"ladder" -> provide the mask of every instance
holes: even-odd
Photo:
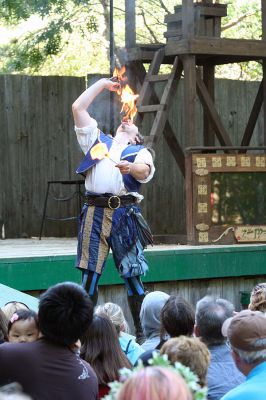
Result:
[[[182,64],[178,56],[175,56],[171,71],[169,74],[159,74],[160,68],[161,65],[165,56],[165,49],[163,47],[155,52],[154,57],[151,63],[142,85],[137,103],[138,112],[136,116],[136,123],[137,125],[143,120],[145,113],[154,113],[155,115],[149,135],[145,137],[145,144],[150,147],[153,147],[162,132],[182,172],[184,173],[184,156],[181,146],[180,146],[168,120],[168,114],[170,106],[170,102],[176,90],[177,85],[180,79],[183,68]],[[159,99],[154,90],[153,84],[157,82],[165,82],[165,84],[161,99]],[[154,104],[149,104],[151,102]]]

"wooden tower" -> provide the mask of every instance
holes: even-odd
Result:
[[[212,0],[203,0],[195,3],[191,0],[182,0],[182,6],[176,6],[174,13],[166,16],[165,21],[167,25],[166,38],[166,44],[152,45],[136,45],[134,30],[131,25],[126,33],[128,68],[141,84],[140,95],[138,103],[138,123],[146,113],[154,113],[153,125],[146,141],[152,146],[158,139],[159,135],[163,134],[179,167],[186,179],[186,185],[191,191],[189,167],[185,167],[185,155],[196,146],[196,98],[200,100],[203,110],[203,141],[197,151],[214,152],[219,148],[214,146],[216,138],[220,144],[219,151],[244,153],[249,147],[256,122],[262,106],[265,120],[266,116],[266,2],[261,0],[262,24],[262,40],[227,39],[221,37],[221,20],[227,13],[227,6],[223,4],[214,4]],[[263,77],[242,137],[241,143],[237,146],[233,146],[229,133],[223,123],[216,108],[214,99],[215,79],[215,66],[221,64],[234,63],[251,60],[262,61],[263,65]],[[168,120],[169,102],[178,85],[182,73],[184,81],[184,107],[186,111],[184,117],[184,126],[185,148],[181,147]],[[195,222],[193,218],[193,200],[187,197],[187,226],[188,242],[193,242],[195,235]],[[160,100],[156,95],[153,89],[153,83],[160,81],[165,81],[165,88]],[[171,73],[164,75],[158,74],[162,63],[171,64],[172,68]],[[151,63],[147,74],[142,63]],[[125,4],[130,4],[128,11],[132,12],[133,2],[128,0]],[[266,147],[266,123],[264,123],[264,143]]]

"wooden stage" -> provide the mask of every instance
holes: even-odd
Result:
[[[266,279],[266,244],[260,244],[244,245],[235,245],[190,246],[184,245],[157,245],[146,249],[145,254],[148,261],[150,270],[143,280],[148,284],[161,284],[166,283],[184,287],[189,282],[194,281],[194,285],[201,285],[204,280],[222,279],[233,278],[237,283],[240,278]],[[74,268],[77,239],[65,238],[42,238],[41,242],[37,237],[30,239],[12,239],[0,240],[0,283],[22,291],[30,292],[43,290],[55,283],[65,281],[71,281],[80,282],[80,272]],[[100,286],[121,285],[122,281],[115,269],[111,254],[108,259],[104,273],[100,281]]]

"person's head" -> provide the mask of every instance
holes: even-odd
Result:
[[[44,337],[49,340],[62,345],[70,346],[77,342],[86,331],[92,321],[93,315],[93,303],[84,289],[79,285],[72,282],[64,282],[51,287],[40,296],[38,317],[40,330]]]
[[[200,385],[205,387],[208,369],[210,361],[210,355],[209,351],[207,347],[200,339],[194,337],[182,336],[177,337],[169,339],[162,347],[160,351],[161,354],[166,354],[170,362],[174,365],[175,362],[179,362],[184,365],[188,367],[198,376]]]
[[[200,336],[203,341],[208,345],[221,344],[225,342],[225,338],[222,334],[221,329],[224,321],[228,318],[233,316],[234,311],[234,307],[232,303],[224,299],[219,298],[215,299],[214,297],[210,296],[206,296],[198,301],[196,305],[195,328],[195,332],[196,336]]]
[[[183,378],[176,372],[169,368],[156,366],[151,366],[142,369],[133,374],[123,385],[119,391],[117,396],[117,400],[192,400],[191,394]]]
[[[161,325],[162,323],[161,332],[162,337],[165,333],[172,337],[176,337],[181,335],[192,336],[193,332],[195,320],[195,315],[193,307],[182,297],[178,295],[171,295],[167,301],[162,309],[161,314]]]
[[[99,382],[99,384],[106,384],[115,380],[119,379],[119,369],[124,367],[131,368],[131,365],[121,348],[120,345],[117,332],[112,322],[106,314],[95,314],[92,322],[89,328],[83,336],[81,342],[80,356],[86,361],[90,363],[96,374]]]
[[[233,317],[230,318],[225,321],[222,327],[222,332],[229,342],[234,360],[238,368],[246,375],[253,367],[262,362],[266,361],[266,317],[264,313],[257,311],[243,310]]]
[[[24,303],[15,301],[11,301],[7,303],[2,307],[2,310],[6,316],[8,321],[9,320],[15,312],[22,309],[23,310],[29,310],[29,307]]]
[[[250,303],[248,307],[251,311],[257,311],[266,312],[266,283],[259,283],[252,289],[250,299]]]
[[[38,319],[36,311],[24,309],[26,310],[20,309],[22,310],[18,310],[13,314],[8,323],[8,341],[13,343],[17,343],[32,342],[38,339],[39,335]]]
[[[162,309],[169,297],[169,295],[163,292],[159,291],[155,291],[147,294],[143,300],[141,307],[140,314],[140,318],[143,331],[146,338],[148,338],[151,336],[160,334],[160,328],[161,324],[160,315]]]
[[[7,320],[6,316],[2,310],[0,308],[0,344],[7,340],[7,335],[8,319]]]
[[[96,307],[95,312],[97,314],[105,314],[109,317],[115,328],[118,334],[122,331],[125,332],[129,332],[129,327],[124,315],[122,308],[117,304],[111,302],[107,302],[106,304],[100,305]]]
[[[142,135],[139,133],[138,128],[131,120],[126,120],[128,121],[122,121],[122,123],[118,126],[115,137],[120,138],[124,138],[125,142],[128,144],[143,144],[144,140]]]

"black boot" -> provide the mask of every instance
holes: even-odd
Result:
[[[128,300],[128,304],[130,309],[134,324],[135,329],[136,341],[139,344],[141,344],[145,341],[145,337],[143,333],[141,324],[140,319],[140,313],[142,302],[145,296],[146,295],[133,295],[131,296],[127,296]]]

